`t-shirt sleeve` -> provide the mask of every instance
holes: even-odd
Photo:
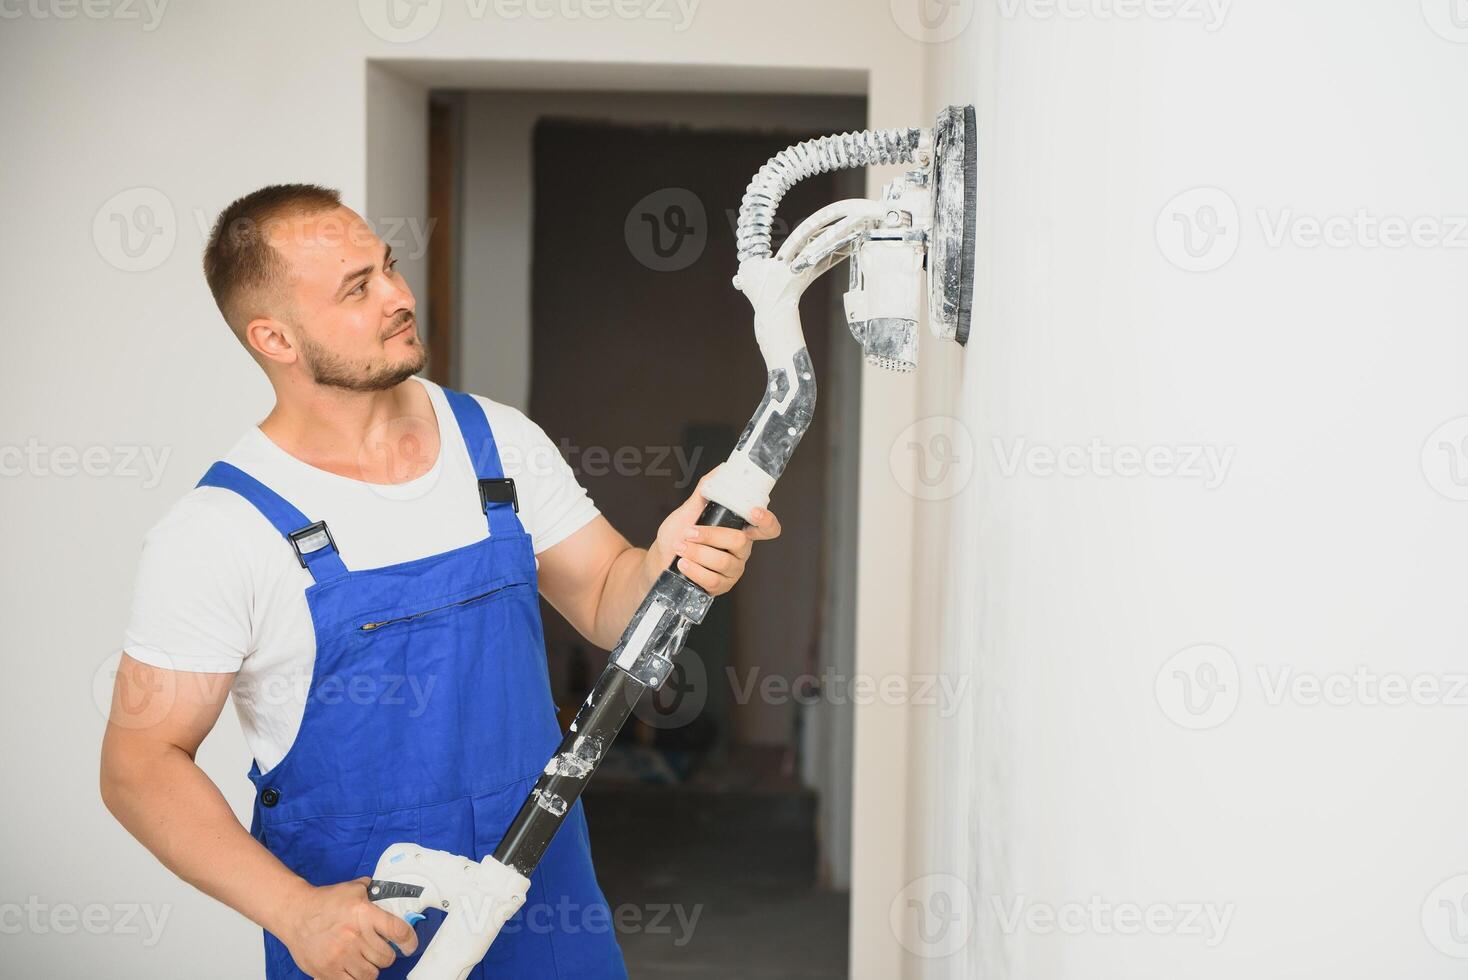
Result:
[[[197,488],[189,493],[146,535],[135,584],[129,624],[125,634],[124,650],[136,660],[165,669],[199,672],[237,673],[251,645],[250,578],[242,551],[220,510],[225,504],[216,495],[229,492],[210,488]]]
[[[496,406],[500,412],[511,412],[517,437],[515,451],[501,451],[501,459],[507,476],[516,480],[521,509],[519,516],[527,532],[531,535],[535,553],[540,554],[590,523],[600,512],[556,446],[540,426],[521,413],[506,406]],[[488,411],[493,404],[482,399]]]

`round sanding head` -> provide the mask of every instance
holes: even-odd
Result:
[[[929,290],[929,314],[932,328],[940,336],[966,344],[970,329],[975,261],[975,237],[977,182],[977,157],[975,109],[969,106],[948,106],[939,115],[934,127],[933,214],[928,250]]]

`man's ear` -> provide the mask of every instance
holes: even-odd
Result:
[[[294,363],[298,355],[298,351],[289,332],[289,327],[281,321],[272,317],[260,316],[250,321],[246,326],[244,332],[246,344],[262,358],[282,364]]]

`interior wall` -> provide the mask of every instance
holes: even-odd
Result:
[[[846,322],[842,287],[829,290],[832,314],[828,321],[830,371],[822,378],[819,401],[828,421],[826,446],[827,504],[824,516],[824,539],[827,543],[822,598],[820,664],[835,678],[853,678],[856,673],[856,617],[853,613],[858,566],[857,537],[861,517],[859,509],[861,442],[861,382],[865,375],[861,348],[853,342]],[[819,878],[830,887],[847,890],[851,887],[853,774],[855,717],[859,708],[846,699],[825,698],[810,704],[802,735],[802,780],[818,792],[822,865]],[[837,200],[863,196],[865,175],[849,171],[833,174]],[[839,285],[842,270],[835,271]]]
[[[1445,4],[1300,3],[1224,6],[1222,22],[1144,14],[1123,20],[1078,3],[1075,16],[1045,16],[1041,5],[980,5],[957,38],[935,47],[928,80],[932,103],[977,102],[981,137],[977,316],[968,350],[925,359],[920,410],[961,448],[949,497],[918,503],[915,653],[930,665],[972,676],[972,695],[952,717],[914,713],[909,858],[920,881],[904,919],[905,971],[891,976],[1015,978],[1457,977],[1467,848],[1461,820],[1468,794],[1453,765],[1468,719],[1440,699],[1461,674],[1466,525],[1456,456],[1465,406],[1462,253],[1447,242],[1468,211],[1468,133],[1454,124],[1468,68]],[[1088,460],[1091,444],[1156,452],[1147,475],[1122,476]],[[1084,448],[1068,474],[1034,449]],[[1090,912],[1093,900],[1114,913],[1127,904],[1157,918],[1124,920]],[[1212,451],[1228,464],[1185,469],[1183,453]],[[1228,920],[1225,928],[1183,919],[1193,908]]]
[[[428,343],[433,343],[433,328],[427,296],[428,241],[435,228],[428,216],[428,88],[421,83],[393,72],[378,63],[366,64],[367,150],[365,215],[380,238],[393,249],[399,269],[419,300],[415,313]]]
[[[83,16],[55,17],[44,4],[18,9],[0,33],[0,112],[8,137],[0,207],[14,232],[0,238],[12,326],[24,335],[15,355],[0,364],[0,429],[6,451],[37,447],[27,463],[0,483],[4,513],[25,516],[4,529],[7,553],[17,556],[0,592],[7,683],[0,691],[0,737],[17,749],[0,760],[7,786],[45,789],[11,793],[3,804],[2,901],[74,908],[125,904],[163,916],[161,932],[56,930],[48,924],[5,937],[8,969],[31,976],[104,973],[120,978],[191,973],[205,962],[214,976],[257,976],[261,961],[259,932],[161,867],[104,812],[96,790],[96,765],[108,689],[144,533],[270,405],[269,386],[218,318],[199,271],[199,255],[212,218],[233,198],[272,181],[311,180],[338,186],[349,204],[368,209],[368,59],[429,68],[441,63],[538,66],[547,84],[575,75],[580,87],[690,85],[713,74],[726,90],[741,76],[759,84],[869,75],[873,125],[910,125],[919,108],[923,47],[899,30],[883,7],[856,9],[844,1],[703,3],[684,27],[646,17],[504,17],[491,5],[447,3],[416,6],[411,33],[391,29],[376,4],[312,5],[262,0],[246,5],[172,4],[157,17],[132,5],[89,7]],[[248,753],[228,713],[198,757],[240,815],[249,813]],[[898,867],[885,852],[872,858],[873,900],[853,929],[880,932]],[[883,527],[864,538],[861,562],[900,562],[908,541]],[[84,473],[53,454],[62,447],[103,450],[111,464]],[[878,622],[857,644],[892,650],[906,625]],[[867,739],[875,769],[901,771],[901,757],[887,739]],[[902,405],[910,390],[863,391],[864,414]],[[881,802],[866,819],[886,838],[903,815]]]

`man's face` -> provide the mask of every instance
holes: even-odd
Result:
[[[284,287],[291,309],[289,320],[301,363],[317,384],[364,391],[390,389],[423,368],[427,354],[417,330],[414,295],[398,271],[390,250],[358,215],[345,207],[319,213],[293,217],[271,230],[270,241],[290,269],[291,279]]]

